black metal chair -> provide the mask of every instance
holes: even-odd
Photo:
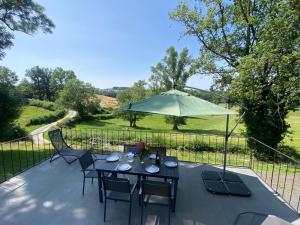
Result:
[[[162,156],[166,156],[166,147],[160,146],[152,146],[151,145],[150,150],[152,153],[157,153],[157,152]]]
[[[85,150],[76,150],[72,148],[67,144],[63,138],[62,132],[61,129],[54,129],[56,130],[49,131],[48,134],[51,142],[55,150],[55,151],[51,157],[50,162],[50,163],[55,160],[61,157],[69,164],[73,163],[75,161],[84,155],[87,151]],[[55,155],[58,155],[58,157],[54,158]],[[70,160],[68,158],[74,158]]]
[[[141,185],[140,199],[141,207],[141,225],[143,224],[144,205],[145,206],[149,204],[154,205],[168,206],[168,224],[170,225],[170,217],[172,206],[172,187],[171,183],[167,182],[154,181],[148,180],[142,180]],[[165,202],[155,202],[151,201],[151,196],[154,196],[152,195],[157,196],[164,197]]]
[[[123,152],[131,152],[136,149],[136,145],[134,144],[125,144],[123,145],[124,149]]]
[[[94,164],[96,160],[93,157],[90,151],[87,151],[83,156],[79,158],[79,161],[82,169],[83,175],[83,182],[82,195],[84,195],[85,187],[85,179],[87,178],[91,178],[92,180],[92,184],[94,178],[98,178],[98,173],[95,168],[95,164]]]
[[[129,220],[128,224],[130,225],[131,223],[131,216],[132,200],[133,194],[136,188],[136,183],[134,184],[130,184],[130,182],[128,179],[113,177],[107,177],[103,176],[102,179],[104,194],[104,223],[106,220],[106,214],[107,200],[120,201],[129,203]]]

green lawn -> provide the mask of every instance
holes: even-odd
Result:
[[[125,130],[148,131],[158,131],[171,132],[172,126],[164,122],[164,117],[160,115],[149,115],[137,122],[138,128],[129,128],[128,122],[121,119],[117,118],[106,120],[94,120],[81,122],[75,125],[75,129],[91,129],[95,128],[100,129]],[[189,118],[186,125],[180,126],[180,133],[194,133],[201,134],[220,135],[224,135],[225,128],[226,116],[206,116],[199,118]],[[289,130],[291,133],[284,139],[284,143],[295,148],[300,151],[300,110],[295,112],[291,112],[288,117],[287,120],[291,127]],[[241,135],[245,128],[243,124],[240,124],[237,128],[234,133],[236,135]],[[230,121],[230,128],[233,128],[238,117],[231,116]]]
[[[295,147],[300,153],[300,110],[297,111],[293,112],[290,112],[288,117],[287,121],[290,125],[291,126],[289,130],[292,133],[288,135],[287,136],[284,141],[285,144]]]
[[[16,124],[19,124],[21,128],[25,129],[28,132],[30,132],[42,126],[44,124],[26,126],[27,123],[30,119],[39,117],[43,116],[47,116],[52,114],[53,112],[40,107],[32,106],[23,106],[22,109],[20,116],[16,121]]]

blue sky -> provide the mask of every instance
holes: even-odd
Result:
[[[6,52],[6,56],[0,63],[15,71],[21,79],[24,75],[25,70],[37,65],[44,67],[54,68],[58,66],[75,71],[79,79],[89,82],[100,88],[108,88],[114,86],[129,86],[139,79],[147,80],[150,75],[150,67],[158,62],[164,57],[166,49],[170,46],[175,46],[178,51],[187,46],[192,56],[197,56],[199,51],[199,45],[194,38],[182,37],[183,27],[169,19],[169,12],[175,8],[179,1],[172,0],[109,0],[105,1],[93,0],[84,1],[80,0],[75,1],[67,0],[62,1],[54,0],[37,0],[46,8],[46,14],[52,19],[56,26],[52,34],[37,33],[31,36],[20,33],[15,33],[14,46]],[[211,83],[211,78],[198,75],[190,79],[188,84],[199,88],[208,89]]]

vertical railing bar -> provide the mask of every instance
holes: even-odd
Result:
[[[280,177],[281,169],[281,161],[280,159],[279,168],[278,175],[276,187],[276,194],[278,191],[278,189]]]
[[[9,142],[10,148],[11,162],[12,172],[13,176],[15,173],[13,161],[13,155],[12,151],[11,142]]]
[[[284,185],[282,197],[284,198],[285,189],[286,185],[287,174],[288,172],[289,165],[287,162],[286,175],[285,173]]]
[[[18,140],[18,151],[19,155],[18,153],[19,159],[19,171],[23,170],[22,169],[21,160],[21,156],[20,143],[19,144],[20,140]]]
[[[293,175],[292,186],[290,187],[292,187],[290,196],[289,201],[289,205],[291,203],[291,199],[293,194],[294,186],[295,177],[296,173],[296,168],[297,168],[295,164],[294,174]]]
[[[1,149],[2,157],[1,157],[3,168],[4,180],[7,180],[6,171],[5,166],[4,153],[3,144],[1,144]]]

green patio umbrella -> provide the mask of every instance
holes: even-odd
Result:
[[[229,123],[229,115],[237,115],[238,113],[225,108],[192,95],[188,93],[173,89],[145,99],[136,102],[121,106],[120,109],[126,111],[144,112],[158,114],[175,116],[182,117],[195,117],[203,115],[227,115],[226,124],[224,152],[224,163],[222,176],[221,181],[216,180],[217,184],[221,183],[226,186],[223,181],[225,180],[227,159],[227,151],[228,139],[231,134],[238,124],[242,117],[239,120],[233,129],[228,133]],[[216,175],[209,173],[206,177],[211,181]],[[233,180],[237,180],[239,178],[233,177]],[[209,185],[212,183],[208,181]],[[211,189],[208,186],[207,189]],[[218,192],[222,194],[222,191]],[[223,189],[228,189],[227,187]]]
[[[175,89],[165,92],[159,94],[142,100],[137,102],[126,105],[121,106],[121,110],[127,110],[131,111],[144,112],[182,117],[194,117],[204,115],[232,115],[239,114],[235,112],[215,104],[181,91]]]

